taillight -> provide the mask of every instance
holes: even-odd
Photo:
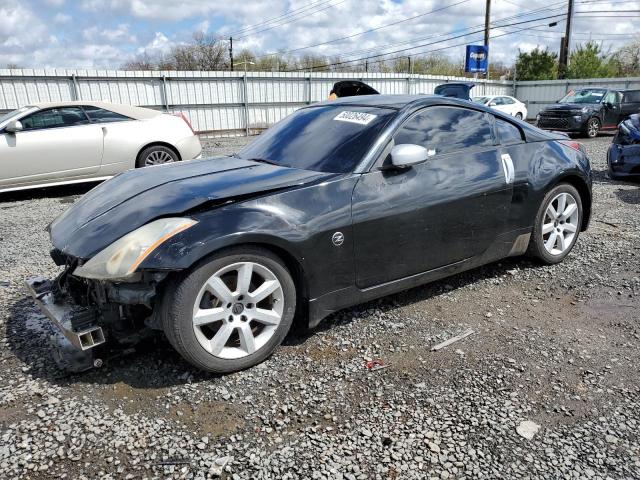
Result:
[[[570,140],[559,140],[559,144],[560,143],[569,147],[575,150],[584,154],[586,153],[586,152],[582,143],[576,141]]]
[[[192,126],[186,116],[181,112],[177,112],[179,113],[174,113],[174,115],[183,119],[183,120],[188,126],[194,135],[196,134],[196,133],[192,127]]]

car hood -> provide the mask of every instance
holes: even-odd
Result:
[[[549,106],[543,110],[543,112],[564,111],[569,111],[580,110],[585,107],[592,109],[598,109],[600,106],[600,104],[582,103],[558,103]]]
[[[144,168],[127,171],[97,186],[70,207],[48,227],[54,247],[65,254],[81,258],[89,258],[125,234],[157,218],[187,214],[192,210],[208,205],[212,208],[227,199],[246,199],[272,191],[290,188],[321,180],[330,174],[264,164],[232,157],[220,157]]]

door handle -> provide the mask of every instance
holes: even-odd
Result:
[[[507,184],[513,184],[515,176],[515,171],[514,167],[513,162],[509,154],[502,154],[501,156],[503,171],[505,176],[505,180]]]

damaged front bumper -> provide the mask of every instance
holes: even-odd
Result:
[[[97,325],[97,317],[98,313],[95,309],[74,305],[69,302],[56,303],[52,282],[42,277],[34,277],[26,281],[27,289],[42,312],[68,341],[72,345],[76,348],[83,351],[93,348],[104,343],[105,339],[104,333],[101,327]]]
[[[42,277],[29,278],[26,282],[27,289],[41,311],[50,321],[56,333],[50,338],[53,358],[61,369],[72,372],[78,372],[101,366],[105,357],[121,354],[123,349],[112,350],[111,346],[133,346],[155,329],[158,329],[152,306],[156,292],[156,282],[151,280],[127,285],[86,280],[71,276],[68,269],[53,281]],[[164,277],[160,275],[156,279]]]

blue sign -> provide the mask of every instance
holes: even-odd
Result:
[[[488,57],[488,47],[483,45],[466,45],[465,68],[465,72],[470,72],[475,73],[479,72],[484,73],[487,71]]]

